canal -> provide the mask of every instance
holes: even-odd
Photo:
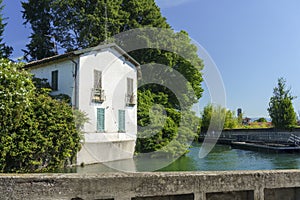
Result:
[[[128,169],[135,171],[216,171],[239,170],[261,170],[284,169],[300,169],[300,154],[284,153],[266,153],[254,151],[235,149],[228,145],[216,145],[212,151],[204,158],[200,159],[198,155],[202,144],[194,143],[190,149],[190,152],[185,156],[183,156],[173,162],[170,160],[159,158],[141,158],[137,157],[131,160],[117,162],[106,164],[98,164],[81,167],[72,168],[71,172],[80,173],[91,173],[110,172],[119,171],[116,169],[124,169],[124,166],[129,166]]]

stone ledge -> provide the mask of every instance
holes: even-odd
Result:
[[[128,200],[133,198],[138,199],[156,199],[155,196],[161,199],[177,199],[185,195],[188,200],[192,195],[194,199],[201,200],[232,198],[232,197],[260,200],[267,199],[278,200],[283,196],[289,197],[289,199],[298,199],[300,194],[300,170],[268,170],[264,171],[248,171],[196,172],[157,172],[135,173],[128,173],[120,172],[116,173],[88,174],[84,175],[80,174],[0,174],[0,199],[70,199],[74,198],[83,199],[105,199]]]

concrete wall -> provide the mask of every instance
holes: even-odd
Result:
[[[150,199],[159,200],[194,200],[269,200],[296,200],[300,199],[300,170],[288,170],[284,171],[256,171],[200,172],[152,173],[113,173],[84,175],[72,174],[53,174],[49,175],[45,174],[10,175],[4,174],[0,175],[0,199],[20,199],[55,200],[59,199],[64,200],[79,199],[90,200],[110,199],[121,200],[146,200]]]

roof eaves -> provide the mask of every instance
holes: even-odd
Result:
[[[87,48],[85,49],[74,51],[74,54],[82,54],[93,51],[98,51],[102,49],[110,48],[114,48],[117,51],[128,60],[137,67],[141,65],[125,51],[119,46],[118,45],[114,43],[110,43],[110,44],[99,45],[94,47]]]
[[[44,64],[55,61],[61,60],[67,58],[76,56],[77,55],[73,53],[75,52],[68,52],[68,53],[57,55],[41,59],[41,60],[34,61],[27,63],[24,67],[24,69],[28,69],[36,66]]]
[[[70,58],[89,52],[94,51],[98,51],[102,49],[109,48],[113,48],[117,51],[129,61],[133,64],[134,64],[140,74],[140,64],[125,51],[115,43],[111,43],[109,44],[99,45],[95,47],[92,47],[80,50],[74,51],[59,55],[57,55],[39,60],[30,62],[24,66],[24,69],[28,69],[33,67],[51,62],[61,60],[66,58]]]

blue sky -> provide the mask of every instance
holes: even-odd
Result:
[[[269,99],[272,95],[273,88],[276,84],[279,77],[284,77],[287,81],[287,85],[292,87],[292,94],[299,97],[294,102],[294,106],[296,111],[300,110],[300,1],[296,0],[253,0],[249,1],[233,0],[156,0],[157,4],[161,7],[162,14],[166,17],[170,25],[176,30],[186,30],[192,38],[204,47],[208,52],[218,67],[222,76],[226,90],[227,100],[227,108],[234,110],[241,107],[246,116],[253,117],[268,116],[267,110]],[[14,58],[22,56],[21,49],[24,49],[30,33],[30,29],[25,27],[22,20],[21,5],[19,0],[4,0],[5,7],[4,12],[4,16],[9,18],[7,21],[8,24],[5,31],[5,41],[15,49]],[[202,107],[209,95],[205,93],[205,98],[201,101]]]

